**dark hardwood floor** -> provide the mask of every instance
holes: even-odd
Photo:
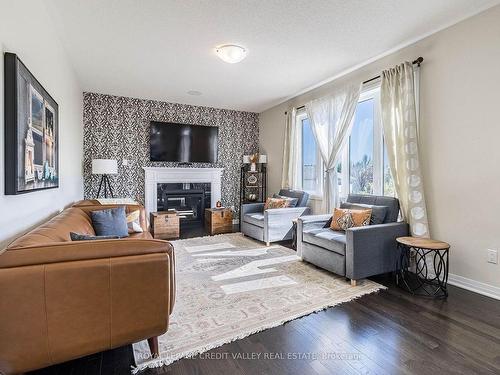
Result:
[[[372,279],[385,285],[388,289],[304,317],[217,348],[191,359],[183,359],[166,367],[145,370],[142,374],[147,375],[169,374],[173,375],[202,374],[252,374],[440,374],[500,374],[500,302],[450,285],[448,299],[444,301],[414,297],[397,288],[389,276],[380,276]],[[56,374],[129,374],[133,361],[132,346],[123,347],[54,366],[32,373],[41,375]]]

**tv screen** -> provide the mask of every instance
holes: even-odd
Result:
[[[159,122],[153,121],[150,124],[150,161],[164,161],[190,163],[196,162],[217,163],[218,139],[218,127]]]

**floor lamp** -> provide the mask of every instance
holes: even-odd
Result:
[[[113,193],[109,179],[108,175],[116,175],[118,172],[117,160],[109,159],[92,159],[92,174],[97,175],[101,175],[101,178],[97,195],[97,198],[99,198],[102,189],[104,189],[104,197],[107,198],[108,196],[108,192],[109,190],[110,197],[113,198]]]

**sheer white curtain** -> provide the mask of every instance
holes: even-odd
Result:
[[[426,206],[423,187],[423,181],[419,156],[417,118],[415,95],[414,72],[413,66],[409,61],[390,69],[382,72],[381,91],[381,115],[387,152],[397,194],[400,201],[402,212],[404,217],[410,225],[410,229],[413,236],[422,237],[430,237],[428,225]]]
[[[285,133],[283,153],[283,158],[282,181],[281,186],[285,189],[298,189],[300,186],[300,181],[298,181],[299,173],[299,162],[301,158],[299,157],[300,147],[299,141],[300,141],[298,125],[296,122],[296,118],[297,112],[296,108],[293,108],[285,113]]]
[[[324,212],[331,212],[337,205],[338,197],[336,165],[339,159],[341,150],[348,138],[352,127],[353,120],[361,89],[361,85],[351,85],[339,90],[329,96],[308,102],[305,106],[312,130],[324,164],[326,173],[324,177],[323,188],[323,208]]]

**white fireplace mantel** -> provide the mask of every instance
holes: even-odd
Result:
[[[157,211],[157,183],[211,183],[211,207],[215,207],[216,202],[221,200],[221,179],[223,168],[188,168],[166,167],[142,167],[145,171],[145,207],[147,215],[151,212]]]

